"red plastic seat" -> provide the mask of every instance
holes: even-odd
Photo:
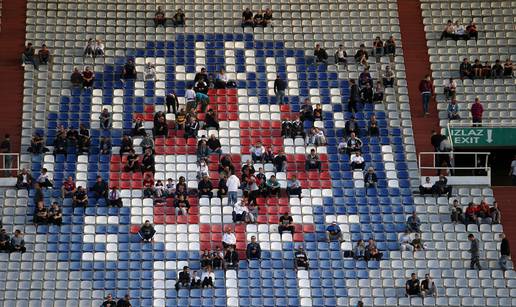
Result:
[[[130,228],[130,232],[133,234],[135,234],[139,232],[140,226],[141,225],[132,225]]]
[[[296,242],[303,242],[304,240],[304,234],[302,233],[294,233],[293,241]]]
[[[212,230],[211,229],[210,225],[206,224],[201,224],[199,227],[200,233],[208,233]]]
[[[165,219],[163,215],[157,215],[159,216],[154,216],[153,222],[155,223],[153,224],[164,224]]]

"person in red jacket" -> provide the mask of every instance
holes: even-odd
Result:
[[[429,113],[429,105],[430,99],[434,94],[434,89],[433,84],[431,80],[430,75],[426,75],[424,79],[420,82],[419,86],[419,90],[422,96],[423,108],[423,116],[425,117],[430,114]]]
[[[475,101],[471,107],[471,114],[473,123],[473,127],[480,127],[482,122],[482,117],[484,110],[482,105],[480,102],[479,97],[475,98]]]

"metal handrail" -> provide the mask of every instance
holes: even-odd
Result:
[[[20,154],[18,153],[0,153],[0,162],[1,160],[0,168],[0,172],[18,171],[20,166],[19,159]],[[6,167],[6,162],[9,162],[7,163],[11,167]]]
[[[457,152],[452,151],[448,152],[420,152],[418,156],[418,168],[420,178],[421,176],[421,170],[441,170],[445,169],[456,170],[485,170],[489,175],[491,169],[488,164],[489,157],[490,153],[488,152]],[[456,167],[452,165],[451,167],[447,166],[446,167],[440,166],[436,166],[436,156],[446,154],[451,155],[452,161],[455,156],[468,155],[474,155],[474,166],[468,167]],[[432,155],[432,166],[422,166],[422,155]],[[477,166],[478,156],[485,156],[484,166]]]

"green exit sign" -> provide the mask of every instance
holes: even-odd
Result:
[[[516,146],[516,127],[510,127],[506,128],[498,127],[449,127],[449,134],[454,147],[484,147],[488,146],[499,147],[503,147]]]

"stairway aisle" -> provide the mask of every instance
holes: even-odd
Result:
[[[516,192],[516,187],[505,186],[501,187],[492,187],[494,196],[499,206],[502,213],[502,223],[504,232],[509,240],[512,250],[515,251],[516,249],[516,223],[512,223],[516,220],[516,202],[515,198]]]
[[[422,117],[422,100],[419,91],[419,83],[427,73],[431,75],[428,51],[424,29],[420,4],[420,0],[398,0],[398,8],[400,28],[402,39],[409,98],[412,118],[413,130],[416,148],[416,152],[434,151],[430,143],[431,130],[434,129],[438,130],[439,123],[436,103],[432,100],[430,104],[430,116],[426,117]]]
[[[11,134],[12,146],[13,151],[18,152],[20,147],[21,133],[24,76],[20,58],[25,42],[25,24],[26,0],[2,1],[2,24],[0,34],[0,43],[3,51],[0,60],[0,92],[2,96],[1,104],[2,112],[2,123],[0,126],[0,137],[7,133]]]

